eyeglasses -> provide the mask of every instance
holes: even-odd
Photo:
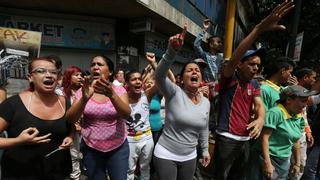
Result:
[[[57,76],[59,74],[59,70],[53,69],[39,68],[37,68],[33,70],[32,69],[31,73],[35,73],[43,75],[47,73],[49,73],[49,74]]]

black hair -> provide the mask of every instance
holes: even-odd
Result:
[[[303,68],[299,69],[294,72],[294,74],[297,78],[299,80],[305,76],[307,75],[308,76],[312,75],[313,70],[309,68]]]
[[[130,80],[130,76],[135,73],[141,73],[137,70],[134,69],[130,70],[130,71],[126,73],[125,77],[125,81],[128,82]]]
[[[82,70],[81,73],[82,77],[86,76],[90,76],[90,71],[86,70]]]
[[[62,66],[62,61],[60,57],[56,55],[51,55],[47,56],[48,59],[52,59],[55,63],[57,69],[61,70]]]
[[[124,71],[123,72],[125,75],[125,70],[122,68],[117,68],[115,71],[114,76],[116,76],[116,73],[117,75],[120,71]]]
[[[190,61],[184,64],[183,68],[181,70],[180,74],[179,74],[182,79],[183,75],[183,74],[185,70],[187,65],[190,64],[195,64],[199,67],[201,75],[202,75],[202,80],[204,78],[203,69],[201,65],[197,62],[196,63],[193,59],[192,61]]]
[[[216,35],[214,35],[210,36],[208,39],[207,37],[207,42],[210,43],[211,43],[212,39],[215,38],[220,38],[221,42],[222,40],[222,38],[221,37]]]
[[[90,63],[92,62],[94,58],[99,57],[101,57],[106,63],[108,67],[109,71],[112,75],[111,75],[109,80],[112,81],[113,81],[114,65],[114,64],[110,58],[104,55],[100,54],[101,55],[95,55],[92,59]]]
[[[284,68],[286,70],[287,70],[292,67],[295,67],[295,63],[293,62],[291,58],[287,57],[278,57],[276,60],[268,62],[268,64],[264,65],[264,73],[267,79],[269,78],[280,71],[280,70]]]

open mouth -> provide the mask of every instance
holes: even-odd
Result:
[[[92,78],[96,79],[99,78],[100,78],[101,75],[100,72],[96,71],[94,73],[93,71]]]
[[[52,86],[54,83],[54,81],[52,80],[46,80],[45,79],[44,84],[48,86]]]
[[[196,76],[192,76],[191,78],[191,82],[195,83],[198,82],[198,77]]]
[[[93,76],[100,76],[100,73],[98,72],[93,72]]]
[[[139,86],[135,86],[134,88],[136,92],[137,91],[141,90],[141,86],[142,87],[140,84]]]

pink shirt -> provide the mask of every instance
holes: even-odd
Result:
[[[104,152],[108,152],[117,148],[122,145],[126,138],[127,138],[126,121],[125,119],[121,119],[118,114],[111,101],[109,100],[102,102],[98,102],[91,98],[90,98],[85,107],[83,114],[83,120],[81,132],[83,139],[88,146],[97,150]],[[123,95],[126,91],[123,87],[119,86],[113,86],[115,93],[119,96]],[[82,97],[82,93],[81,89],[76,92],[76,98],[79,99]]]

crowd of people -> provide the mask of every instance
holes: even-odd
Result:
[[[146,52],[146,58],[149,64],[142,72],[132,69],[116,69],[111,59],[103,55],[96,55],[90,61],[90,75],[76,66],[67,67],[61,74],[61,60],[56,56],[38,57],[29,63],[28,73],[29,89],[6,99],[6,91],[0,88],[0,133],[6,132],[6,136],[0,136],[0,148],[4,150],[1,161],[1,179],[6,180],[21,179],[32,180],[55,179],[53,180],[79,179],[82,173],[90,180],[132,180],[136,179],[183,180],[191,180],[202,177],[196,171],[212,167],[206,174],[210,179],[221,180],[238,179],[242,180],[279,179],[293,179],[314,180],[319,176],[320,134],[319,108],[320,97],[317,93],[320,89],[320,81],[317,70],[298,66],[289,57],[280,57],[270,60],[265,58],[268,51],[262,48],[252,50],[252,45],[259,36],[265,32],[275,30],[285,30],[284,26],[277,23],[294,7],[293,2],[285,1],[275,7],[271,13],[252,29],[235,50],[230,60],[224,61],[221,51],[222,39],[215,35],[207,39],[209,51],[205,51],[201,44],[210,25],[210,20],[203,20],[203,29],[194,41],[194,49],[198,58],[185,63],[180,73],[175,76],[170,68],[184,43],[184,39],[187,34],[187,24],[182,32],[169,38],[167,50],[158,64],[153,52]]]

